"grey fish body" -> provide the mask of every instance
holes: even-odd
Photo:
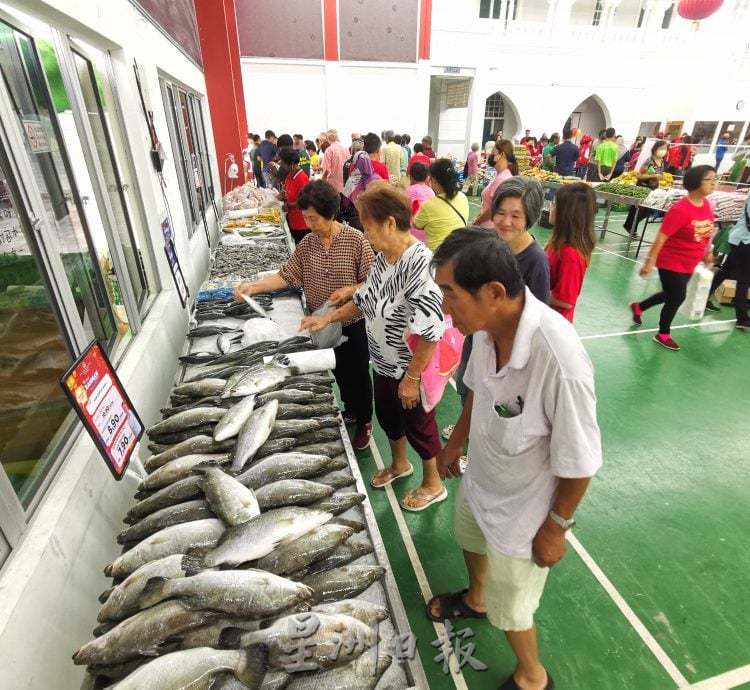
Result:
[[[224,334],[220,334],[217,338],[217,346],[219,350],[222,354],[226,354],[231,349],[232,343],[228,335]]]
[[[173,394],[181,396],[202,397],[217,395],[222,393],[226,384],[225,380],[217,378],[208,378],[197,381],[184,383],[177,386],[173,389]]]
[[[353,507],[362,503],[366,497],[365,495],[353,492],[337,492],[314,503],[311,507],[329,512],[334,515],[338,515]]]
[[[156,577],[172,579],[180,578],[185,576],[185,571],[182,566],[183,554],[175,554],[148,563],[140,567],[119,584],[112,589],[97,616],[98,622],[121,620],[136,613],[140,610],[137,601],[149,579]]]
[[[114,577],[125,577],[146,563],[174,554],[186,553],[189,549],[199,547],[214,547],[226,529],[222,521],[214,518],[198,520],[165,528],[145,539],[115,560],[105,573]]]
[[[218,422],[224,414],[225,410],[214,407],[195,407],[173,415],[149,428],[147,432],[149,436],[157,435],[179,431],[206,424]]]
[[[356,481],[352,473],[346,470],[337,470],[314,478],[317,483],[324,484],[331,486],[335,491],[352,485],[356,483]]]
[[[220,645],[222,632],[227,628],[236,628],[248,631],[255,631],[259,630],[263,619],[253,618],[243,618],[232,616],[227,616],[209,622],[202,626],[194,628],[182,634],[179,648],[183,650],[206,646],[218,648]]]
[[[255,495],[261,510],[265,510],[292,505],[299,506],[306,506],[325,498],[333,493],[334,488],[303,479],[287,479],[264,485],[256,490]]]
[[[191,454],[214,453],[226,450],[232,447],[233,443],[229,441],[219,442],[214,441],[213,436],[201,435],[193,437],[175,445],[162,452],[147,459],[144,464],[146,471],[151,472],[172,460]]]
[[[218,407],[223,405],[221,397],[219,396],[206,396],[208,397],[197,399],[190,403],[176,407],[163,408],[159,411],[164,417],[168,417],[183,411],[197,407],[204,406]]]
[[[168,462],[157,469],[140,483],[139,489],[145,491],[159,489],[191,475],[196,467],[203,464],[208,465],[219,465],[227,463],[229,459],[228,453],[222,454],[190,454]]]
[[[215,424],[211,423],[207,423],[199,426],[175,432],[160,434],[154,434],[149,438],[153,443],[163,445],[167,447],[171,445],[175,445],[184,441],[188,440],[197,436],[208,435],[212,436]]]
[[[295,403],[300,404],[311,400],[316,396],[313,392],[290,388],[273,391],[268,392],[258,396],[258,406],[264,405],[271,400],[276,399],[281,403]]]
[[[302,479],[311,477],[326,471],[330,468],[332,460],[329,456],[310,454],[282,453],[269,456],[255,463],[242,474],[237,477],[238,481],[252,489],[256,490],[265,485],[285,479]]]
[[[341,439],[341,433],[338,427],[330,427],[326,428],[319,428],[296,436],[297,442],[301,445],[311,445],[336,441]],[[319,421],[317,420],[309,420],[312,421]]]
[[[204,325],[191,329],[187,334],[187,338],[196,338],[214,335],[218,335],[222,333],[230,333],[237,330],[233,327],[214,325]]]
[[[295,452],[314,454],[321,454],[326,455],[334,460],[346,452],[343,442],[339,441],[329,441],[327,442],[301,445],[295,448]],[[342,469],[349,466],[344,455],[344,464],[342,465],[337,460],[330,469],[338,468]]]
[[[278,401],[272,401],[265,406],[251,412],[239,432],[236,444],[233,451],[232,471],[240,472],[256,452],[268,438],[274,425],[279,405]]]
[[[363,522],[356,520],[343,518],[339,516],[335,516],[331,521],[333,524],[337,524],[352,528],[355,533],[361,532],[365,530],[365,525]]]
[[[260,514],[260,508],[254,492],[220,469],[214,468],[206,468],[201,470],[204,476],[201,485],[212,510],[218,516],[229,526],[234,526],[246,522]]]
[[[361,557],[371,554],[374,550],[371,544],[367,542],[355,541],[347,541],[339,546],[322,559],[314,562],[306,568],[306,575],[311,575],[329,570],[349,564]]]
[[[287,386],[298,384],[307,384],[331,387],[334,381],[332,377],[322,374],[300,374],[291,376],[286,383]]]
[[[216,517],[208,502],[202,499],[198,499],[167,507],[151,514],[119,533],[116,540],[120,544],[127,544],[131,542],[139,542],[159,531],[168,527],[194,521]]]
[[[338,525],[325,524],[317,529],[268,554],[257,562],[257,568],[279,575],[293,572],[329,555],[341,544],[352,535],[353,531],[349,528]]]
[[[167,486],[135,504],[128,512],[125,519],[126,523],[132,524],[157,511],[192,499],[201,495],[200,477],[196,475],[187,477]]]
[[[289,437],[281,437],[268,440],[260,446],[254,456],[254,461],[257,461],[270,455],[274,454],[283,453],[292,449],[297,445],[295,438]]]
[[[324,403],[316,404],[310,403],[306,404],[288,403],[284,403],[280,405],[277,417],[280,419],[303,419],[313,417],[321,417],[338,414],[338,408],[335,404],[329,403]]]
[[[380,654],[376,660],[371,652],[367,652],[345,666],[321,672],[305,672],[290,675],[289,681],[284,687],[288,690],[319,690],[323,688],[330,690],[375,690],[383,675],[392,663],[392,656],[385,654]]]
[[[344,599],[339,601],[316,605],[311,610],[320,613],[346,615],[355,618],[368,625],[373,626],[373,621],[382,622],[390,618],[390,614],[388,609],[377,604],[371,603],[362,599]]]
[[[304,577],[301,581],[313,589],[319,602],[324,603],[357,596],[368,588],[385,574],[385,569],[381,566],[349,565]]]
[[[284,437],[296,437],[309,432],[315,431],[320,429],[320,425],[318,421],[314,419],[286,419],[284,420],[276,420],[272,429],[269,435],[269,439]]]
[[[255,396],[251,395],[242,399],[227,410],[218,422],[213,432],[214,441],[223,441],[235,437],[240,431],[242,427],[252,413],[255,406]]]
[[[222,397],[244,396],[252,394],[256,395],[266,392],[280,383],[289,376],[289,369],[275,365],[270,364],[248,373],[237,381],[232,388],[228,384],[223,387]]]

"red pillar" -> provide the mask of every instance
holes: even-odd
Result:
[[[245,181],[242,150],[247,144],[247,125],[234,0],[195,0],[195,10],[202,54],[207,93],[217,160],[223,188],[226,153],[233,153],[240,170],[239,184]]]
[[[419,52],[418,57],[422,60],[426,60],[430,59],[431,38],[431,28],[432,0],[423,0],[420,4],[419,41]]]
[[[326,61],[338,61],[339,57],[338,48],[338,15],[337,0],[324,0],[323,10],[324,14],[324,35],[325,57]]]

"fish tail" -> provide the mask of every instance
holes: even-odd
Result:
[[[106,578],[107,577],[112,577],[113,565],[114,564],[110,564],[105,567],[103,572]]]
[[[170,579],[163,577],[153,577],[148,580],[138,600],[138,606],[142,609],[148,608],[158,603],[170,595],[165,590],[165,585]]]

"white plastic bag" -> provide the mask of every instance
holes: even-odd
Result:
[[[701,262],[696,268],[688,283],[686,297],[680,309],[683,315],[690,319],[697,320],[703,318],[707,300],[709,299],[710,289],[714,275],[713,271],[709,269]]]
[[[333,323],[321,330],[311,334],[311,338],[317,349],[335,348],[347,339],[342,334],[342,327],[341,323]],[[312,316],[324,316],[338,308],[327,302],[313,313]]]

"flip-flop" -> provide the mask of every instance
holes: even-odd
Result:
[[[433,504],[440,502],[446,499],[448,495],[447,489],[443,487],[442,491],[437,494],[428,494],[415,489],[407,492],[400,503],[401,509],[413,512],[419,512],[424,510]],[[426,502],[423,505],[418,507],[412,507],[404,504],[404,499],[410,496]]]
[[[498,690],[521,690],[520,686],[516,682],[512,674],[509,678],[498,687]],[[548,672],[547,675],[547,683],[545,686],[544,690],[555,690],[555,684],[552,678]]]
[[[426,614],[429,619],[436,622],[441,622],[445,620],[452,620],[460,618],[473,618],[484,619],[487,617],[486,613],[477,611],[468,605],[464,600],[462,595],[469,591],[465,589],[459,592],[447,593],[434,596],[426,603]],[[436,617],[432,612],[432,606],[436,601],[439,602],[441,615]]]
[[[408,469],[400,473],[394,473],[392,470],[392,466],[385,468],[388,472],[389,479],[380,483],[375,483],[375,477],[374,475],[370,482],[371,486],[375,488],[383,488],[397,479],[407,477],[413,474],[414,469],[412,465],[410,464]]]

